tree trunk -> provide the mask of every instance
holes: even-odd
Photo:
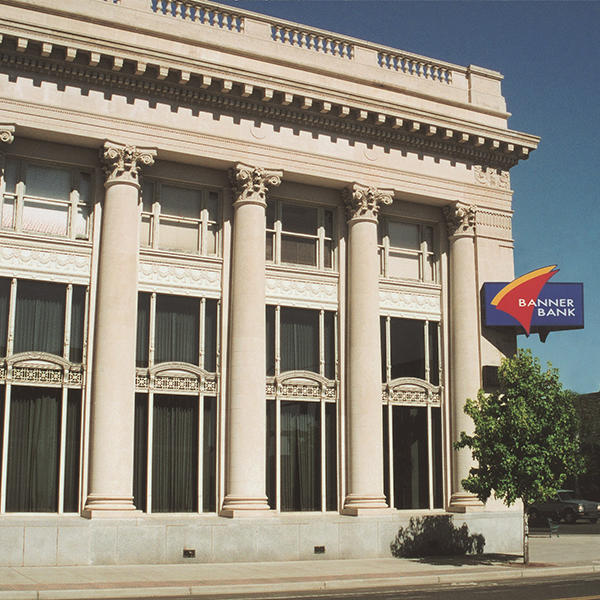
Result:
[[[526,566],[529,562],[529,536],[528,519],[527,510],[525,506],[523,508],[523,562]]]

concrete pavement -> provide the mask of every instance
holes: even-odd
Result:
[[[600,535],[596,533],[578,533],[577,526],[572,526],[573,533],[566,532],[551,538],[534,530],[530,543],[531,564],[525,568],[518,556],[496,556],[418,559],[387,559],[319,560],[289,562],[206,564],[30,567],[0,567],[0,600],[39,600],[121,598],[146,598],[202,596],[208,598],[221,596],[277,592],[343,591],[352,589],[377,588],[445,583],[474,582],[583,573],[600,572]]]

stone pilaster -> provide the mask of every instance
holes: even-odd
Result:
[[[344,502],[343,512],[350,515],[369,514],[375,509],[387,509],[383,489],[383,458],[382,397],[379,310],[379,267],[377,221],[379,207],[383,204],[392,204],[393,192],[355,184],[343,193],[347,209],[348,229],[348,287],[347,304],[348,310],[347,325],[348,355],[346,375],[347,387],[347,495]]]
[[[282,173],[239,164],[230,173],[234,196],[234,214],[232,239],[229,368],[229,393],[227,411],[226,462],[226,493],[221,515],[229,517],[264,515],[269,509],[266,494],[266,417],[265,394],[266,361],[265,332],[265,220],[266,196],[269,189],[280,185]]]
[[[443,212],[447,222],[450,247],[450,300],[450,376],[451,442],[459,440],[461,431],[473,433],[473,421],[463,412],[466,398],[475,398],[480,387],[479,331],[478,327],[479,313],[475,252],[475,226],[476,208],[472,205],[459,203],[444,208]],[[451,496],[449,510],[460,512],[481,507],[481,502],[472,494],[463,489],[461,481],[467,478],[470,470],[474,463],[469,449],[461,449],[460,451],[452,450],[452,459]]]
[[[139,229],[139,172],[141,167],[153,164],[156,151],[106,142],[102,155],[106,177],[100,240],[95,317],[95,330],[91,390],[91,423],[89,493],[84,511],[86,517],[106,516],[111,517],[121,514],[133,514],[133,453],[136,333]]]

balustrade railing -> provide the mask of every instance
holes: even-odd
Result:
[[[244,18],[235,12],[227,11],[217,7],[200,2],[189,2],[178,0],[151,0],[151,7],[153,12],[169,16],[180,19],[184,21],[195,22],[217,28],[241,33],[244,29]]]
[[[352,59],[354,54],[354,46],[350,43],[335,37],[329,37],[323,34],[307,30],[294,28],[285,25],[271,24],[271,36],[274,41],[289,45],[339,57],[348,59]]]
[[[379,51],[377,55],[377,60],[380,67],[421,78],[448,84],[452,84],[452,71],[444,66],[405,54],[398,54]]]

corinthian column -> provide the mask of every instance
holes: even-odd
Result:
[[[141,167],[153,164],[156,151],[106,142],[102,156],[106,174],[99,254],[91,392],[91,427],[89,493],[84,512],[86,517],[115,516],[121,511],[133,511],[133,458],[135,363],[139,228],[139,171]]]
[[[227,416],[226,494],[221,514],[228,517],[249,516],[269,510],[266,494],[266,417],[265,394],[266,361],[265,332],[265,218],[267,189],[280,185],[282,172],[265,170],[239,164],[230,173],[234,194],[234,213],[232,243],[229,367],[229,393]]]
[[[13,142],[14,138],[15,127],[12,125],[0,124],[0,142],[9,144]]]
[[[383,490],[383,451],[381,357],[379,313],[379,267],[377,221],[380,204],[392,204],[393,192],[380,190],[355,184],[345,191],[348,223],[348,318],[347,322],[348,356],[346,377],[347,383],[347,426],[348,442],[347,495],[345,499],[343,513],[355,515],[387,508]]]
[[[473,421],[463,412],[466,398],[475,398],[480,387],[479,333],[478,326],[479,314],[475,254],[475,206],[458,203],[444,208],[444,215],[447,221],[450,246],[450,385],[451,426],[452,442],[459,441],[461,430],[471,434],[473,430]],[[481,505],[477,497],[463,489],[461,481],[468,477],[470,469],[474,464],[470,450],[465,448],[458,451],[453,450],[450,510],[461,512]]]

